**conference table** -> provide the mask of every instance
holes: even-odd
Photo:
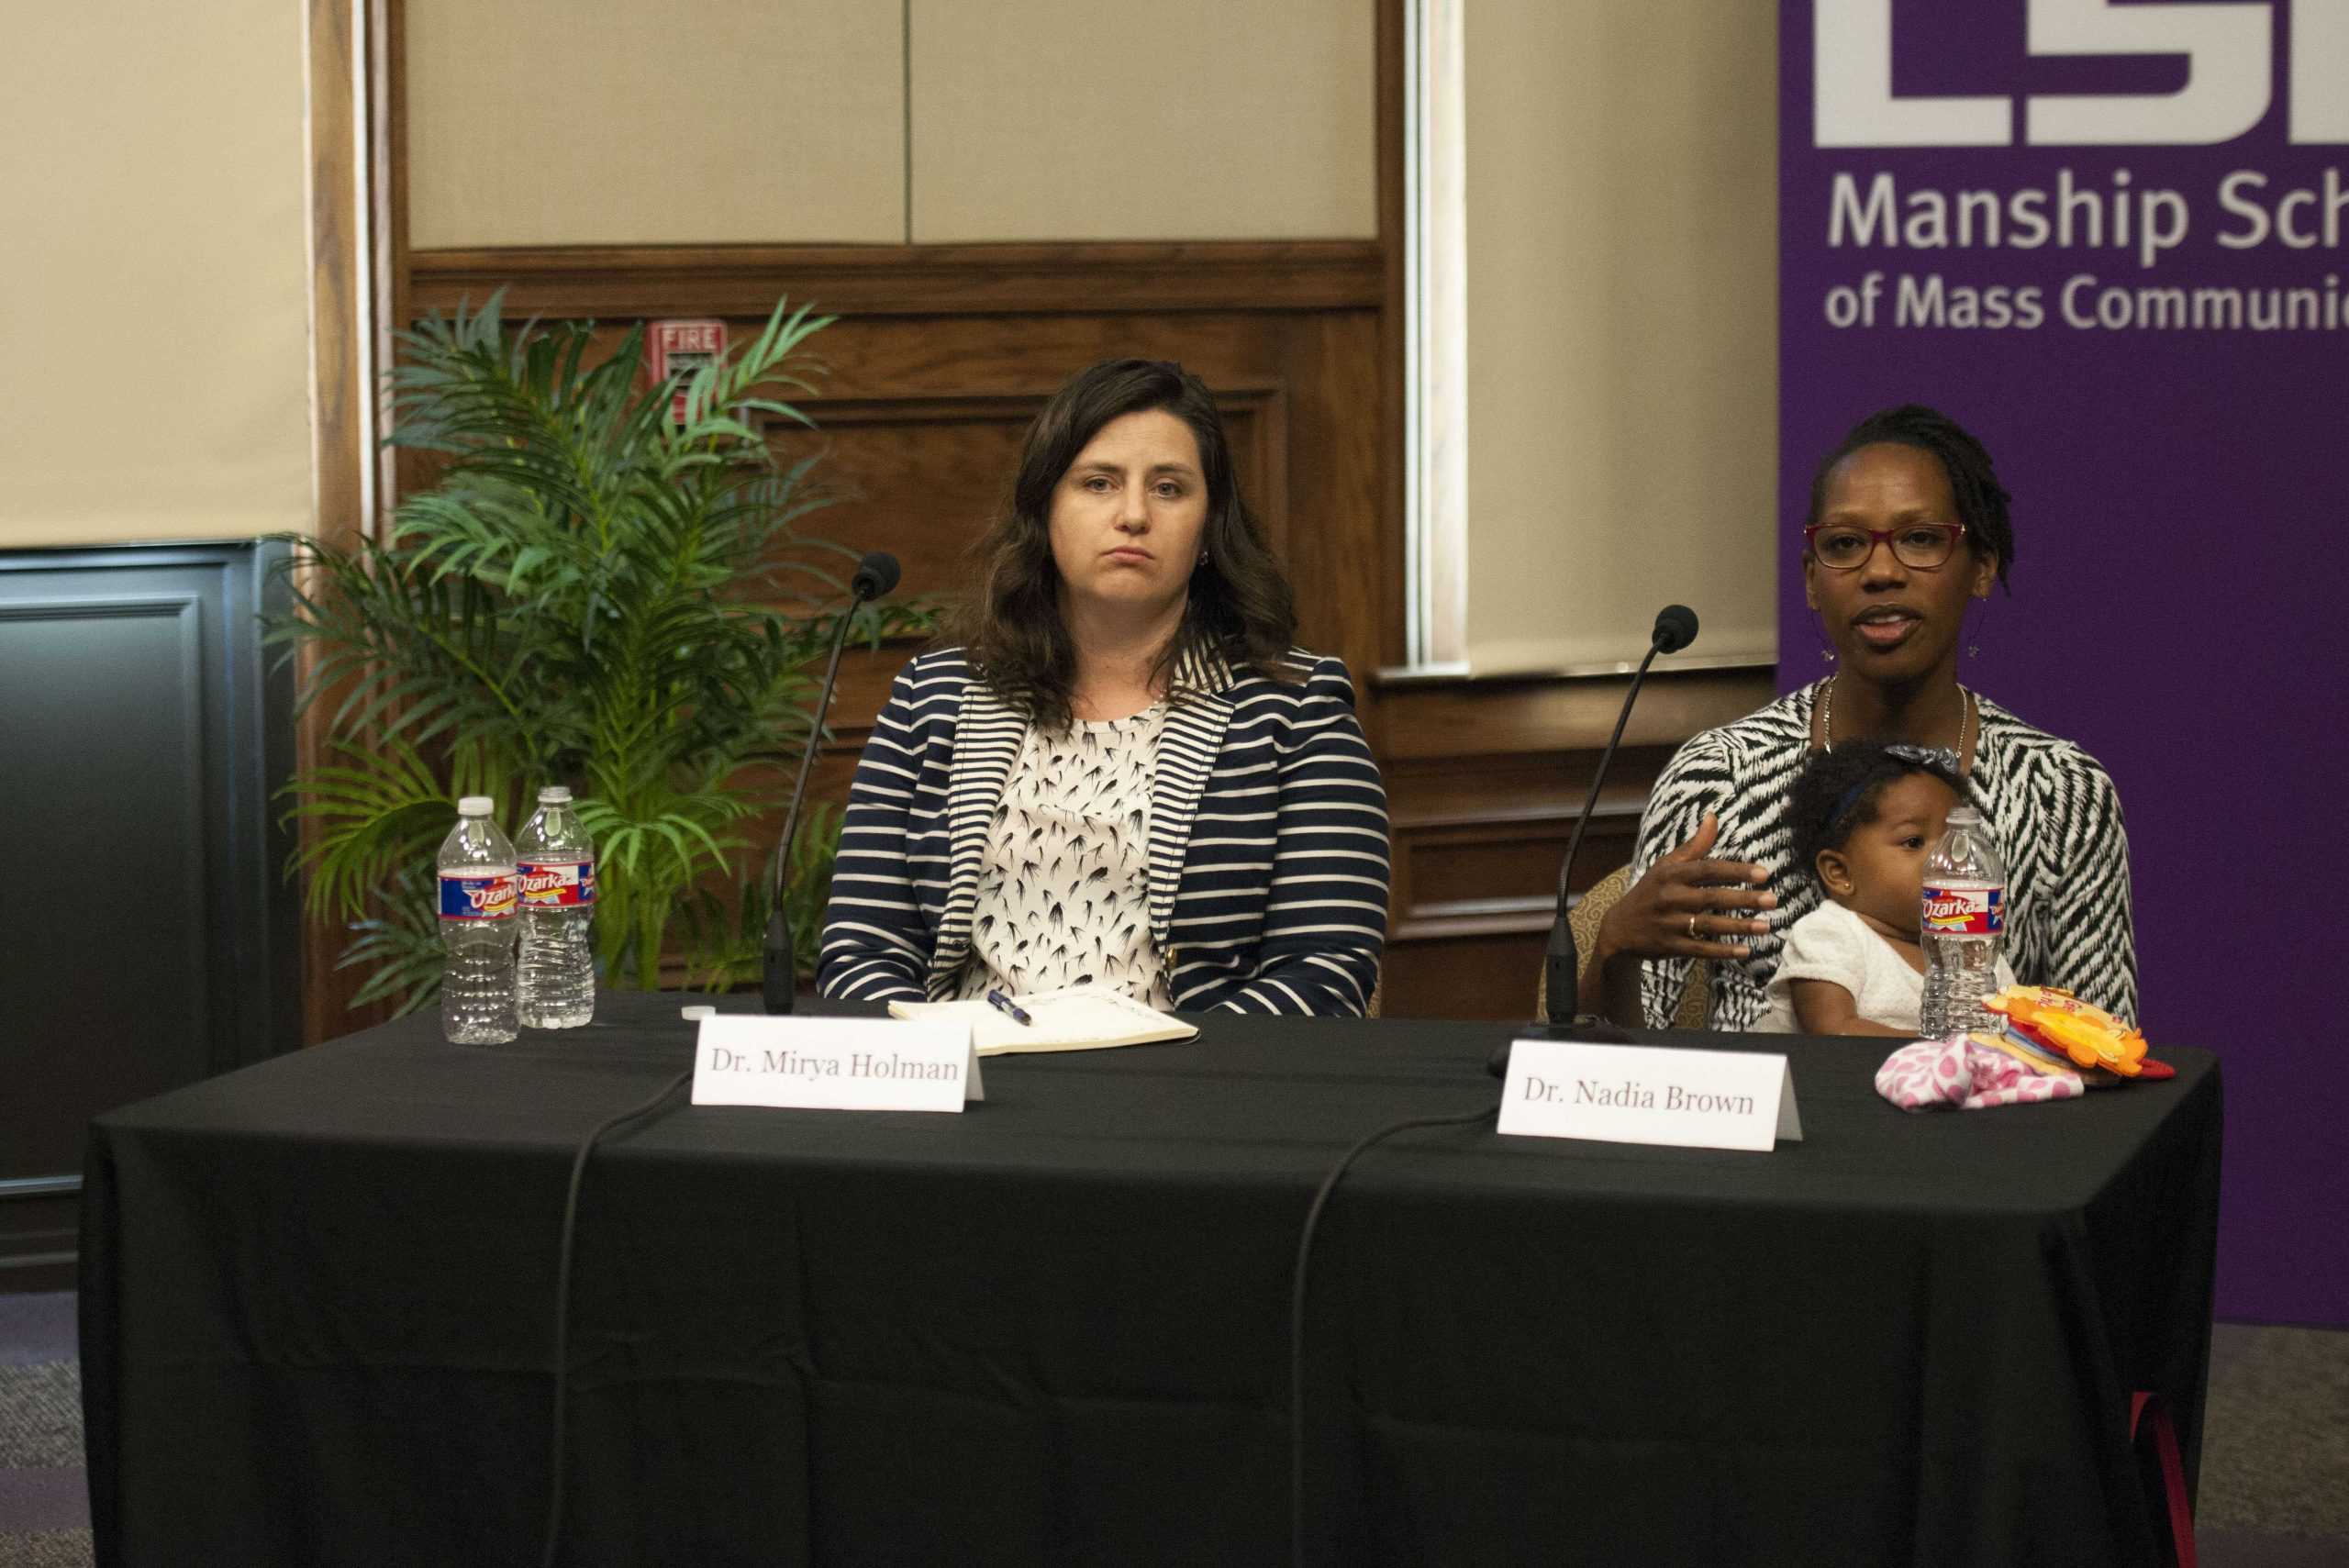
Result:
[[[1304,1319],[1303,1511],[1308,1559],[1321,1563],[2151,1563],[2156,1497],[2126,1436],[2132,1391],[2158,1391],[2176,1410],[2189,1472],[2198,1450],[2208,1346],[2220,1150],[2221,1076],[2210,1053],[2165,1050],[2176,1079],[1992,1112],[1904,1114],[1873,1092],[1881,1041],[1664,1035],[1653,1040],[1787,1053],[1805,1138],[1757,1154],[1500,1136],[1489,1123],[1407,1131],[1360,1158],[1321,1218]],[[959,1115],[676,1106],[616,1131],[587,1165],[576,1220],[562,1562],[577,1564],[1273,1564],[1290,1557],[1290,1296],[1301,1225],[1315,1187],[1353,1141],[1397,1118],[1471,1114],[1497,1100],[1486,1055],[1520,1030],[1503,1024],[1203,1017],[1196,1041],[985,1061],[985,1099]],[[90,1494],[100,1563],[534,1563],[548,1507],[554,1290],[566,1180],[581,1138],[690,1064],[680,996],[606,994],[591,1027],[487,1049],[443,1044],[432,1017],[405,1019],[113,1111],[93,1125],[85,1179],[82,1306]]]

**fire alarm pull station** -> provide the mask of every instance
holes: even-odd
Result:
[[[650,369],[654,385],[673,376],[687,378],[723,354],[727,344],[726,323],[717,319],[660,320],[650,324]],[[686,398],[685,386],[681,384],[672,397],[671,422],[680,424],[685,422]]]

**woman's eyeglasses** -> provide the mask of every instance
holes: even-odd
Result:
[[[1919,522],[1887,530],[1874,530],[1839,523],[1808,525],[1802,532],[1812,555],[1823,568],[1843,572],[1860,567],[1873,553],[1878,543],[1888,543],[1897,561],[1917,571],[1937,568],[1948,562],[1965,531],[1964,525]]]

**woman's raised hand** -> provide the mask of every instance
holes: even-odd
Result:
[[[1759,885],[1767,880],[1767,870],[1757,863],[1706,858],[1719,835],[1718,817],[1709,811],[1692,838],[1657,860],[1604,916],[1595,958],[1682,958],[1731,961],[1744,958],[1749,951],[1742,939],[1767,931],[1767,923],[1752,913],[1776,907],[1777,897]]]

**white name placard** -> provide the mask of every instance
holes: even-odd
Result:
[[[985,1098],[968,1024],[942,1021],[719,1014],[700,1021],[692,1101],[696,1106],[761,1106],[780,1107],[961,1112],[967,1100]]]
[[[1776,1140],[1799,1140],[1802,1134],[1787,1057],[1776,1054],[1520,1040],[1512,1045],[1497,1129],[1500,1133],[1634,1143],[1769,1151]]]

